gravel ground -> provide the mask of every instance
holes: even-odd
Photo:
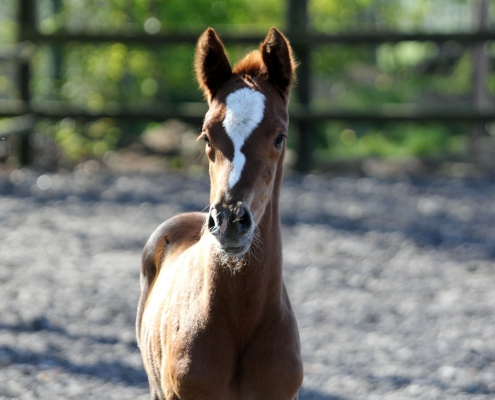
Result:
[[[326,400],[377,399],[495,399],[495,183],[488,180],[456,180],[428,178],[386,181],[369,178],[311,176],[286,178],[281,201],[284,246],[285,278],[299,323],[306,377],[300,398]],[[208,198],[208,181],[204,178],[185,178],[179,175],[145,176],[116,176],[94,173],[88,167],[73,174],[38,175],[25,169],[0,176],[0,399],[150,399],[134,334],[134,319],[139,290],[140,252],[146,240],[160,222],[180,212],[204,209]]]

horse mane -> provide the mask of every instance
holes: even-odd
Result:
[[[265,80],[271,80],[267,67],[262,57],[260,50],[253,50],[242,59],[235,64],[232,72],[237,75],[241,75],[255,77],[259,77]],[[290,71],[288,74],[285,89],[289,91],[291,87],[296,79],[295,71],[298,65],[298,63],[294,60],[291,49],[289,47],[290,67]]]
[[[247,75],[265,77],[267,76],[267,69],[263,61],[261,54],[259,50],[254,50],[249,53],[242,59],[236,63],[233,69],[233,73],[239,75]]]

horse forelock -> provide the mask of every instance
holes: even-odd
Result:
[[[233,73],[238,75],[242,75],[263,76],[267,74],[267,70],[262,58],[261,54],[259,50],[254,50],[246,55],[244,58],[237,62],[233,69]]]

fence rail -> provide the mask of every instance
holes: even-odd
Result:
[[[297,104],[288,108],[292,121],[312,121],[316,123],[331,120],[338,120],[352,122],[430,122],[434,121],[443,122],[486,122],[495,120],[495,109],[479,110],[472,107],[440,109],[423,108],[415,105],[402,104],[384,105],[368,111],[334,110],[318,112]],[[88,119],[113,118],[124,120],[142,119],[147,120],[162,120],[172,118],[179,118],[189,122],[201,123],[207,110],[205,103],[184,103],[177,105],[160,105],[151,109],[149,107],[141,110],[134,108],[130,109],[123,107],[109,111],[92,111],[70,107],[65,102],[51,101],[44,102],[44,106],[39,107],[35,105],[28,106],[22,102],[14,101],[9,105],[4,102],[0,101],[0,118],[20,117],[28,113],[39,118],[50,119],[62,119],[67,117],[74,118],[80,117]]]
[[[308,0],[287,0],[287,33],[300,63],[298,74],[298,84],[295,90],[298,103],[289,110],[298,132],[298,170],[308,171],[312,165],[312,134],[315,124],[331,120],[383,122],[404,122],[408,121],[423,122],[433,121],[456,122],[463,121],[480,123],[495,120],[495,110],[476,106],[461,109],[451,108],[441,108],[429,109],[408,105],[386,105],[369,111],[325,110],[315,110],[310,106],[312,98],[311,87],[312,74],[311,57],[312,49],[319,46],[333,44],[340,44],[348,46],[371,46],[386,43],[397,43],[409,41],[444,43],[452,41],[467,46],[474,46],[495,40],[495,32],[489,31],[482,23],[478,32],[468,33],[439,34],[383,32],[325,35],[308,31]],[[13,117],[25,122],[21,130],[12,129],[12,133],[24,136],[29,135],[30,129],[25,125],[27,120],[33,128],[36,118],[60,119],[67,117],[83,117],[89,119],[107,117],[126,120],[140,119],[157,120],[171,118],[178,118],[193,122],[201,121],[207,109],[203,103],[163,104],[147,110],[129,109],[122,107],[110,110],[104,109],[97,112],[69,107],[64,102],[46,102],[37,105],[31,101],[30,84],[30,57],[33,53],[30,49],[40,44],[46,44],[56,46],[74,42],[89,43],[111,43],[138,44],[148,46],[156,46],[186,44],[195,44],[198,38],[197,34],[169,34],[165,35],[133,34],[96,34],[65,32],[59,32],[52,34],[43,34],[36,29],[36,18],[33,0],[20,0],[19,14],[20,32],[19,36],[20,42],[19,46],[6,52],[0,53],[0,62],[15,62],[18,66],[18,89],[22,99],[15,101],[0,101],[0,118]],[[226,33],[221,35],[223,43],[229,44],[259,44],[265,37],[256,35],[234,35]],[[7,124],[0,131],[0,136],[8,134]],[[478,85],[487,84],[479,81]],[[22,120],[22,116],[30,117]],[[23,143],[29,142],[23,138]]]
[[[469,45],[481,42],[495,41],[495,32],[486,31],[482,32],[440,34],[383,32],[358,33],[354,34],[326,34],[310,33],[302,36],[298,35],[291,38],[292,45],[316,46],[328,44],[363,45],[374,45],[384,43],[396,43],[408,41],[443,43],[451,41],[465,45]],[[157,45],[180,44],[195,44],[201,32],[194,34],[172,34],[154,35],[137,33],[133,34],[120,33],[102,34],[96,34],[65,32],[59,32],[52,34],[45,34],[32,30],[21,32],[22,40],[48,44],[64,44],[72,42],[99,43],[117,42],[127,44]],[[221,40],[226,44],[258,44],[264,40],[264,35],[234,35],[220,32]]]

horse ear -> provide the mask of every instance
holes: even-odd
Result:
[[[268,72],[269,81],[283,94],[288,94],[295,79],[295,70],[297,65],[292,54],[292,50],[288,41],[283,34],[273,27],[272,27],[264,41],[260,46],[260,50],[263,60]]]
[[[209,103],[222,84],[232,75],[232,69],[228,59],[223,45],[216,33],[212,28],[208,28],[200,37],[197,44],[195,58],[195,69],[198,82],[200,87],[205,94]]]

